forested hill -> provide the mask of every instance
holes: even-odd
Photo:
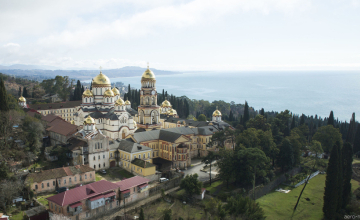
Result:
[[[27,76],[27,78],[34,80],[41,81],[44,79],[53,78],[58,75],[61,76],[69,76],[74,79],[85,80],[90,79],[94,77],[99,74],[99,70],[57,70],[35,69],[30,69],[26,70],[22,69],[12,69],[4,67],[5,66],[0,66],[0,72],[10,75],[17,76]],[[141,76],[146,69],[146,68],[137,67],[133,67],[127,66],[129,67],[125,67],[117,69],[106,69],[102,71],[104,74],[110,78],[121,77],[130,77]],[[180,72],[151,69],[156,72],[156,75],[167,75],[176,74],[180,73]]]

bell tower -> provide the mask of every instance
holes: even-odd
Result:
[[[160,106],[157,105],[157,100],[156,81],[154,73],[150,70],[148,65],[147,70],[143,74],[141,80],[140,100],[140,104],[138,107],[138,127],[143,128],[147,130],[151,130],[155,128],[159,130],[161,126],[160,119]]]

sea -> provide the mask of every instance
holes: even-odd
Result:
[[[263,108],[267,111],[282,111],[286,109],[290,110],[293,114],[317,115],[323,118],[328,117],[331,110],[334,112],[334,117],[341,121],[349,121],[353,112],[360,117],[360,71],[246,71],[242,72],[187,72],[179,74],[169,75],[156,75],[156,85],[158,93],[161,93],[163,89],[169,93],[178,96],[186,96],[191,99],[214,101],[219,100],[244,104],[246,100],[250,106],[257,110]],[[140,77],[130,77],[110,78],[111,82],[122,82],[126,85],[129,84],[135,88],[140,88]]]

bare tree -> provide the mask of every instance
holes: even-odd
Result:
[[[21,191],[23,187],[23,183],[19,180],[12,181],[8,180],[4,180],[0,185],[0,206],[5,212],[7,211],[7,207],[11,204],[14,197],[18,195]]]

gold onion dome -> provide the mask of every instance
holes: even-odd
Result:
[[[75,125],[75,121],[73,120],[71,120],[71,124]]]
[[[153,72],[149,69],[149,66],[147,69],[143,74],[141,79],[144,80],[155,80],[155,76]]]
[[[93,93],[88,89],[86,89],[83,93],[83,95],[81,96],[86,97],[93,97]]]
[[[169,115],[176,115],[177,113],[175,109],[171,109],[166,113]]]
[[[92,86],[103,85],[111,85],[111,83],[108,77],[100,72],[100,74],[93,78],[92,85]]]
[[[115,96],[116,95],[120,95],[120,92],[119,91],[115,86],[112,90]]]
[[[162,102],[161,107],[171,107],[171,105],[169,101],[167,100],[166,100]]]
[[[125,105],[125,104],[122,98],[120,98],[116,100],[115,104],[116,106],[120,106]]]
[[[131,102],[128,100],[126,100],[125,103],[125,105],[131,105]]]
[[[221,116],[222,115],[220,111],[219,110],[215,110],[213,113],[213,116]]]
[[[114,96],[114,92],[111,90],[109,89],[105,91],[103,96],[106,97],[113,97]]]
[[[26,102],[26,99],[22,96],[20,96],[18,100],[20,101],[18,102]]]
[[[95,124],[95,120],[89,115],[88,116],[85,120],[84,123],[85,125],[90,124]]]

